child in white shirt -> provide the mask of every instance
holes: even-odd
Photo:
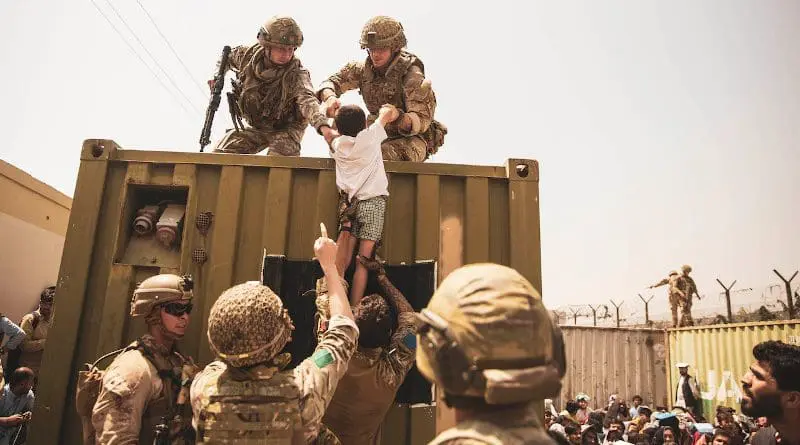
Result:
[[[337,241],[338,246],[337,267],[342,277],[349,266],[353,252],[358,244],[358,255],[365,258],[373,258],[376,243],[381,239],[388,196],[388,180],[385,172],[381,149],[381,144],[387,137],[385,125],[397,119],[400,113],[394,106],[386,105],[381,108],[375,122],[367,128],[365,112],[358,106],[349,105],[338,108],[335,118],[337,129],[341,136],[333,135],[328,140],[336,166],[336,182],[339,189],[346,194],[351,206],[355,206],[355,217],[350,221],[345,221],[342,225]],[[357,261],[351,289],[351,305],[358,305],[364,293],[367,282],[367,269]]]

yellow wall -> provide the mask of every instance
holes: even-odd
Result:
[[[17,323],[24,314],[36,307],[41,290],[48,285],[56,284],[72,200],[68,197],[12,165],[0,160],[0,246],[2,250],[0,257],[0,311]]]

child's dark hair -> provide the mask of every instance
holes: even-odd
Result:
[[[366,128],[366,116],[362,108],[356,105],[346,105],[339,108],[335,116],[335,124],[340,134],[355,137],[361,131]]]

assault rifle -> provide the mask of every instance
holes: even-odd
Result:
[[[218,69],[214,78],[214,82],[208,107],[206,113],[204,124],[200,137],[200,152],[203,152],[205,147],[210,143],[210,137],[213,120],[220,103],[221,95],[224,85],[224,77],[228,67],[228,61],[231,50],[231,46],[224,46],[221,58],[218,65]]]

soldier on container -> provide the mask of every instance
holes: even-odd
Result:
[[[362,30],[360,44],[362,49],[367,49],[368,57],[364,62],[351,62],[321,84],[317,93],[328,116],[333,117],[340,104],[338,97],[349,90],[358,89],[370,113],[369,122],[374,122],[382,105],[395,105],[401,112],[400,118],[385,129],[389,137],[382,143],[383,160],[423,162],[442,145],[447,131],[446,127],[433,119],[436,106],[436,98],[429,80],[425,79],[423,63],[418,57],[405,49],[407,42],[401,23],[390,17],[378,16],[369,20]]]
[[[295,51],[303,44],[303,34],[295,20],[289,17],[273,16],[261,27],[257,36],[258,42],[250,46],[239,46],[233,49],[229,58],[229,67],[237,74],[237,80],[234,84],[234,92],[237,97],[234,113],[243,118],[250,125],[243,128],[229,130],[215,146],[214,152],[254,154],[268,148],[267,155],[300,156],[300,144],[306,128],[310,124],[321,134],[327,136],[333,131],[324,115],[319,112],[320,104],[314,93],[309,73],[295,56]],[[213,80],[208,83],[213,87]]]
[[[195,379],[190,393],[199,441],[203,443],[249,444],[254,443],[286,444],[301,443],[338,443],[327,431],[321,438],[321,420],[356,347],[359,332],[335,264],[337,245],[324,234],[315,243],[314,250],[323,269],[329,296],[331,319],[313,355],[291,370],[285,369],[291,359],[288,353],[279,353],[291,338],[294,326],[280,299],[271,289],[256,282],[239,284],[223,292],[211,309],[208,324],[209,345],[219,359],[209,364]]]
[[[323,420],[346,445],[369,445],[375,443],[380,425],[394,400],[398,389],[415,361],[416,339],[415,313],[413,307],[387,277],[381,264],[376,260],[364,260],[359,257],[367,269],[376,273],[378,282],[387,298],[377,294],[368,295],[354,308],[356,324],[359,328],[358,350],[350,362],[346,375],[342,378]],[[328,311],[328,299],[323,295],[317,302],[322,307],[323,317]],[[390,306],[394,307],[398,320],[392,320]]]
[[[131,317],[144,317],[148,327],[148,332],[118,355],[108,367],[103,378],[102,387],[93,408],[91,422],[97,444],[151,444],[154,440],[156,427],[162,424],[163,418],[167,418],[171,444],[194,444],[194,434],[191,424],[191,413],[185,412],[188,408],[182,398],[181,389],[189,384],[196,369],[191,359],[180,354],[176,347],[176,341],[183,337],[190,320],[190,313],[192,309],[192,278],[168,274],[161,274],[144,280],[134,292],[131,308]]]
[[[689,275],[692,270],[691,265],[684,265],[681,267],[682,273],[681,277],[684,287],[682,290],[685,295],[681,314],[680,325],[683,326],[694,326],[691,310],[693,302],[693,297],[697,297],[698,301],[701,299],[695,282],[691,276]]]
[[[553,440],[542,427],[534,408],[534,402],[559,393],[565,369],[562,334],[552,323],[538,293],[526,279],[513,269],[494,264],[473,264],[459,268],[446,277],[419,316],[422,323],[418,334],[417,365],[422,375],[444,391],[444,403],[455,409],[456,426],[441,433],[430,444],[554,444]]]
[[[681,276],[674,270],[670,272],[668,277],[649,287],[650,289],[664,285],[669,285],[669,302],[671,311],[673,327],[679,327],[679,322],[678,316],[679,308],[683,307],[685,299],[685,292],[681,289],[685,289],[685,282]]]

